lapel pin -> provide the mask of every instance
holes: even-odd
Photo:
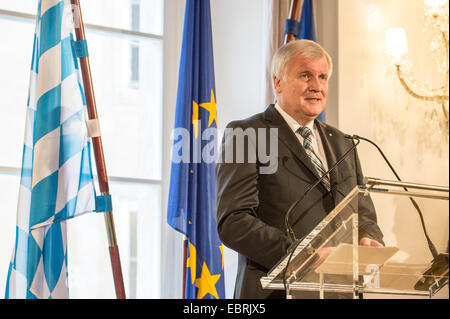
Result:
[[[332,133],[329,133],[330,138],[332,135]]]

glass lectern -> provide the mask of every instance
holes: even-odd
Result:
[[[414,199],[427,208],[446,210],[442,216],[448,217],[441,225],[448,229],[449,189],[445,187],[390,181],[368,178],[366,186],[357,186],[305,237],[295,243],[288,254],[283,257],[269,272],[266,277],[261,277],[261,283],[264,289],[285,289],[287,298],[301,297],[301,292],[317,292],[320,298],[334,298],[340,294],[359,299],[361,294],[381,294],[431,297],[448,284],[448,250],[430,258],[428,252],[422,260],[411,255],[428,248],[426,240],[418,240],[413,242],[422,248],[408,247],[409,253],[402,252],[402,248],[387,243],[386,247],[367,247],[359,246],[358,225],[358,200],[365,196],[377,197],[377,202],[397,203]],[[412,204],[404,202],[412,219],[407,221],[416,223],[419,219]],[[397,255],[404,258],[395,258]],[[448,231],[446,235],[448,244]]]

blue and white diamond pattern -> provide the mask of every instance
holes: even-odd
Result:
[[[90,158],[90,142],[87,134],[85,101],[78,68],[78,63],[72,52],[73,31],[72,8],[69,0],[40,0],[38,7],[29,90],[21,179],[17,212],[16,242],[9,269],[5,298],[68,298],[66,220],[82,213],[95,211],[95,195]]]

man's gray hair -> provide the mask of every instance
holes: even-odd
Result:
[[[271,80],[275,77],[279,79],[284,79],[286,74],[288,64],[292,57],[300,53],[304,58],[319,59],[325,57],[328,63],[328,78],[332,77],[331,76],[333,67],[332,63],[332,59],[322,46],[315,42],[310,40],[306,40],[305,39],[292,41],[278,49],[273,57],[272,61],[271,70]],[[272,83],[273,86],[273,80]]]

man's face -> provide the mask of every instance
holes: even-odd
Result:
[[[287,66],[284,79],[274,78],[274,85],[277,97],[278,104],[285,111],[302,125],[305,125],[312,121],[325,109],[328,91],[328,63],[325,57],[316,59],[304,58],[300,53],[292,57]]]

